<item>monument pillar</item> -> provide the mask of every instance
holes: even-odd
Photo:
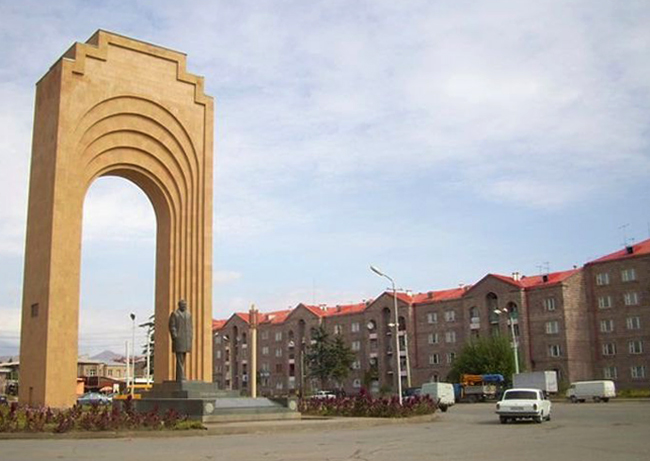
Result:
[[[212,381],[212,350],[211,345],[213,100],[203,93],[203,78],[187,73],[185,54],[99,30],[85,44],[75,43],[37,84],[26,240],[20,355],[20,401],[31,405],[68,406],[76,402],[77,356],[82,213],[86,192],[95,179],[104,176],[118,176],[131,181],[142,189],[152,203],[157,223],[155,305],[155,382],[171,379],[173,364],[167,321],[177,299],[186,299],[196,324],[192,347],[193,353],[187,358],[188,379]],[[125,332],[128,328],[128,319],[124,319]]]

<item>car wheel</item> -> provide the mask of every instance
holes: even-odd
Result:
[[[445,405],[441,405],[443,406],[440,406],[440,410],[444,413],[447,412],[448,408],[449,407]]]
[[[508,422],[508,418],[507,418],[504,416],[500,416],[500,423],[502,424],[506,424]]]
[[[571,402],[573,403],[577,403],[578,401],[578,400],[575,396],[571,396],[570,399]]]
[[[551,420],[551,416],[550,413],[549,413],[546,418],[546,421],[550,421]]]
[[[603,398],[603,400],[602,398],[603,402],[607,403],[609,400],[609,398]]]
[[[544,418],[543,411],[539,416],[535,416],[534,419],[535,422],[539,424],[541,424],[543,422]]]

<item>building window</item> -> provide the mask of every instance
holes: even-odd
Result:
[[[607,320],[601,320],[600,325],[600,331],[604,333],[609,333],[613,331],[614,329],[614,322],[611,318]]]
[[[275,352],[275,356],[278,357],[282,357],[282,349],[280,348],[276,348]]]
[[[276,332],[275,335],[275,341],[278,342],[282,340],[282,332]]]
[[[220,345],[222,343],[222,339],[221,335],[217,334],[215,337],[215,344]]]
[[[268,340],[269,335],[267,330],[261,332],[261,340]]]
[[[609,280],[609,274],[605,272],[606,273],[601,273],[597,274],[596,279],[596,283],[598,286],[602,286],[609,285],[610,281]]]
[[[221,352],[221,350],[217,350],[216,353],[216,359],[221,359],[222,350]]]
[[[107,370],[107,375],[110,377],[114,376],[113,375],[113,370],[109,370],[111,369]]]
[[[438,344],[438,333],[430,333],[428,336],[428,343],[431,344]]]
[[[358,322],[353,322],[351,325],[351,332],[356,333],[358,333],[360,330],[360,323]]]
[[[447,352],[447,363],[450,364],[455,360],[456,356],[457,355],[453,352],[449,352],[448,354]]]
[[[339,335],[342,334],[342,326],[338,324],[337,323],[334,327],[334,333],[335,335]]]
[[[351,344],[351,350],[354,351],[360,351],[361,349],[361,342],[359,341],[353,341]]]
[[[437,323],[437,313],[435,312],[429,312],[431,313],[427,313],[427,321],[429,324],[433,324]]]
[[[445,334],[445,339],[446,343],[455,343],[456,341],[456,332],[454,331],[447,331]]]
[[[646,374],[646,367],[644,366],[632,366],[631,369],[631,376],[634,380],[635,379],[645,378]]]
[[[555,344],[553,345],[549,345],[548,348],[548,355],[551,357],[560,357],[561,355],[561,349],[560,345]]]
[[[281,363],[277,363],[275,367],[276,374],[277,373],[283,373],[283,364]]]
[[[438,353],[429,355],[429,364],[432,365],[436,365],[440,363],[440,358]]]
[[[547,311],[555,311],[556,309],[556,301],[554,297],[544,298],[543,303],[544,309]]]
[[[269,347],[267,346],[263,346],[262,349],[262,355],[269,355]]]
[[[603,309],[612,307],[611,296],[607,295],[608,296],[602,296],[598,297],[598,308]]]
[[[603,356],[612,356],[616,354],[616,344],[614,343],[606,343],[602,345],[602,352]]]
[[[268,372],[270,372],[270,368],[269,363],[266,362],[261,364],[261,371]]]
[[[613,366],[609,366],[611,367],[607,367],[603,368],[603,375],[604,379],[617,379],[617,367]]]
[[[641,326],[640,317],[636,316],[634,317],[629,317],[626,319],[627,329],[632,330],[637,330],[641,328]]]
[[[357,378],[358,379],[354,379],[353,383],[353,387],[356,388],[360,388],[361,386],[361,380]]]
[[[548,321],[550,322],[546,322],[546,334],[558,334],[559,332],[559,326],[558,321]]]
[[[359,360],[355,360],[352,364],[352,369],[353,369],[357,370],[361,368],[361,362]]]
[[[634,341],[629,341],[628,345],[628,349],[630,354],[642,354],[643,352],[643,342],[640,340],[632,340]]]
[[[621,271],[621,280],[624,282],[628,282],[635,281],[636,279],[636,273],[634,268],[629,268]]]
[[[624,302],[626,306],[638,305],[639,301],[637,292],[628,292],[624,294]]]
[[[278,390],[282,390],[283,388],[283,382],[279,381],[276,384],[276,389]]]
[[[97,375],[97,373],[95,369],[90,369],[89,372],[89,376],[93,377]]]
[[[455,311],[453,310],[448,310],[450,311],[445,311],[445,321],[448,322],[454,322],[455,320]]]

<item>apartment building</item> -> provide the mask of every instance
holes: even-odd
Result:
[[[344,386],[347,393],[357,393],[362,386],[373,391],[395,389],[397,384],[395,353],[400,356],[402,386],[418,386],[427,381],[445,380],[453,362],[465,343],[473,339],[493,335],[515,336],[521,365],[528,370],[556,370],[561,381],[609,378],[616,381],[619,388],[647,387],[650,383],[646,348],[650,347],[650,240],[587,263],[584,267],[534,276],[488,274],[475,284],[447,290],[434,290],[422,293],[397,292],[398,336],[394,337],[395,312],[393,292],[383,292],[376,298],[355,304],[334,306],[300,304],[292,309],[259,314],[258,334],[258,387],[264,395],[296,393],[318,388],[319,383],[309,380],[304,361],[305,353],[311,342],[311,330],[321,325],[332,335],[340,335],[357,356]],[[214,381],[222,388],[249,391],[250,329],[248,313],[236,313],[226,320],[214,321]]]

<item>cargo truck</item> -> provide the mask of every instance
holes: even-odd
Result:
[[[557,372],[553,371],[540,371],[536,372],[526,372],[513,375],[513,388],[521,388],[538,389],[543,391],[547,394],[554,394],[558,392]]]

